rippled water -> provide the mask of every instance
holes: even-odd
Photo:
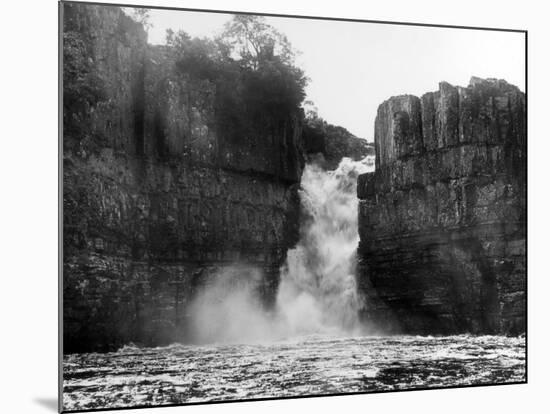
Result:
[[[125,347],[117,352],[102,354],[72,354],[64,357],[64,387],[63,402],[65,410],[105,408],[261,398],[394,390],[448,386],[520,382],[525,381],[525,339],[493,336],[414,337],[410,336],[337,338],[324,336],[309,336],[294,340],[267,344],[194,346],[182,345],[154,348]]]

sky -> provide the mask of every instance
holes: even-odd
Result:
[[[427,92],[437,90],[440,81],[446,81],[454,85],[467,86],[472,76],[504,79],[525,91],[524,82],[525,78],[524,37],[522,33],[409,26],[400,25],[273,17],[266,17],[267,22],[286,35],[294,48],[300,52],[296,59],[296,65],[303,69],[310,80],[306,89],[307,99],[314,102],[320,116],[328,122],[345,127],[352,133],[369,141],[374,141],[374,122],[378,105],[392,96],[406,94],[421,95]],[[153,44],[164,44],[166,29],[183,30],[193,37],[211,37],[223,32],[223,26],[233,15],[225,14],[171,10],[150,10],[151,27],[148,34],[149,42]]]

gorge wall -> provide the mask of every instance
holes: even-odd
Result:
[[[358,283],[367,303],[361,315],[364,320],[384,328],[413,334],[486,333],[518,334],[526,330],[526,121],[525,96],[519,89],[501,80],[472,78],[469,87],[455,87],[442,81],[437,92],[427,93],[420,98],[411,95],[392,97],[379,106],[375,126],[376,171],[360,176],[358,184],[360,245]]]
[[[304,163],[301,132],[304,113],[298,108],[274,117],[266,116],[243,133],[228,120],[220,117],[218,93],[221,86],[207,79],[196,79],[175,70],[176,63],[169,47],[149,46],[142,26],[121,12],[120,8],[77,4],[63,4],[63,93],[63,352],[109,351],[131,341],[146,346],[186,340],[186,306],[195,291],[220,269],[238,263],[263,269],[265,275],[257,287],[267,306],[274,300],[281,266],[288,249],[297,242],[299,202],[297,191]]]
[[[309,126],[299,105],[264,109],[259,79],[244,87],[230,69],[220,78],[213,77],[202,56],[184,66],[172,46],[149,46],[145,29],[116,7],[63,3],[63,352],[110,351],[130,342],[150,346],[190,340],[188,305],[196,294],[225,269],[237,267],[246,278],[248,267],[263,270],[256,288],[266,307],[273,305],[287,251],[299,241],[300,202],[298,191],[306,157],[322,153],[324,169],[334,170],[344,155],[357,161],[372,152],[372,147],[343,128],[324,123]],[[396,96],[380,105],[375,126],[376,172],[358,176],[359,215],[358,286],[365,303],[361,318],[386,330],[424,334],[468,332],[517,334],[525,330],[526,238],[526,131],[524,94],[504,81],[473,79],[466,89],[441,82],[439,90],[420,97]],[[243,105],[240,93],[248,87],[253,100]]]

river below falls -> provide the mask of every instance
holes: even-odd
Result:
[[[526,378],[525,365],[525,338],[514,337],[461,335],[441,337],[397,336],[375,337],[335,337],[316,335],[284,341],[261,344],[225,344],[204,346],[175,344],[166,347],[150,348],[124,347],[116,352],[65,355],[63,367],[63,404],[65,410],[108,408],[188,403],[359,392],[368,392],[437,387],[523,382]]]

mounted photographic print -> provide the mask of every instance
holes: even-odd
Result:
[[[62,206],[60,408],[63,412],[335,395],[526,382],[526,216],[527,142],[526,119],[526,31],[460,27],[309,17],[61,2],[60,7]]]

